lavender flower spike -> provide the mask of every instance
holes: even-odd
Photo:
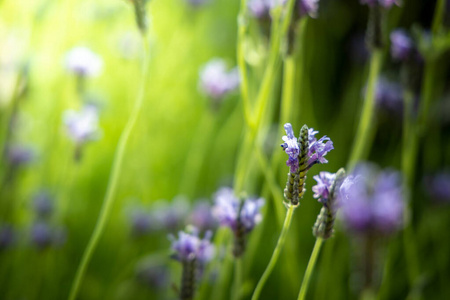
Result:
[[[291,123],[287,123],[283,126],[286,132],[286,136],[283,136],[282,139],[284,142],[281,146],[285,152],[285,153],[289,155],[289,158],[286,163],[290,168],[290,172],[293,173],[297,172],[298,167],[298,162],[299,148],[298,141],[294,134]]]
[[[66,57],[66,67],[69,71],[74,73],[79,76],[85,77],[93,77],[99,75],[103,66],[103,62],[101,58],[96,54],[86,47],[76,47],[69,51]]]
[[[317,199],[318,199],[318,201],[322,203],[326,203],[328,200],[330,196],[330,192],[335,180],[336,174],[327,172],[320,172],[319,175],[314,176],[313,178],[317,181],[316,185],[311,188],[314,193],[313,197]]]

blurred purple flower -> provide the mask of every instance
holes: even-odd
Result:
[[[191,233],[180,231],[178,234],[178,240],[173,236],[168,236],[171,240],[172,244],[171,246],[173,251],[175,251],[175,258],[180,261],[184,262],[191,261],[195,260],[201,264],[205,264],[213,258],[214,254],[214,246],[210,242],[211,236],[211,232],[206,232],[204,239],[200,239],[198,236],[198,232],[196,228],[192,228]]]
[[[372,165],[364,164],[366,165],[358,165],[352,175],[348,176],[344,181],[340,188],[339,203],[341,207],[343,220],[349,230],[353,232],[371,234],[375,233],[382,234],[389,234],[400,228],[402,224],[404,208],[404,200],[400,175],[398,172],[390,171],[379,171]]]
[[[215,218],[219,221],[220,225],[229,227],[235,232],[238,228],[238,219],[239,219],[246,232],[249,232],[263,219],[259,209],[264,205],[264,199],[261,198],[257,199],[245,199],[241,209],[240,216],[238,216],[241,203],[239,199],[234,194],[233,189],[225,187],[220,189],[214,196],[215,205],[214,206],[212,212]]]
[[[318,199],[319,202],[323,203],[327,203],[328,199],[329,198],[331,189],[335,179],[336,175],[335,173],[324,172],[320,172],[319,175],[314,176],[313,178],[317,181],[316,185],[311,188],[314,193],[313,197],[317,199]]]
[[[403,110],[403,91],[402,86],[398,83],[390,81],[386,78],[381,76],[378,80],[376,85],[375,96],[376,105],[381,108],[383,108],[389,111],[396,112],[401,114]]]
[[[286,123],[284,126],[285,132],[286,130],[286,135],[282,137],[282,138],[284,142],[281,146],[285,152],[287,155],[288,153],[289,158],[286,162],[287,166],[291,167],[290,168],[290,172],[292,173],[296,173],[299,166],[298,167],[299,160],[298,162],[299,148],[298,141],[294,134],[291,123]]]
[[[234,68],[227,72],[227,66],[224,60],[216,58],[209,61],[200,71],[200,87],[203,92],[208,96],[216,100],[220,99],[230,92],[238,88],[240,82],[240,78],[238,69]]]
[[[441,172],[433,176],[427,177],[425,180],[425,184],[428,194],[437,201],[450,203],[450,172]]]
[[[98,110],[94,105],[86,105],[79,111],[68,110],[64,112],[63,119],[65,125],[69,136],[77,145],[81,145],[89,141],[95,140],[100,137],[100,130],[98,124],[99,123]]]
[[[52,244],[53,240],[52,231],[48,224],[43,222],[37,222],[32,226],[31,231],[31,238],[32,242],[37,248],[42,249],[49,247]]]
[[[298,0],[297,3],[299,12],[299,16],[308,15],[313,18],[316,18],[318,14],[319,4],[319,0]]]
[[[66,67],[69,71],[74,73],[80,76],[85,76],[90,77],[97,76],[101,71],[103,64],[101,57],[96,54],[86,47],[75,47],[67,53],[66,60]]]
[[[33,153],[32,149],[29,148],[24,146],[18,145],[11,145],[7,147],[6,154],[8,162],[14,167],[18,167],[25,164],[29,163],[33,158]]]
[[[15,234],[13,229],[12,226],[8,225],[9,224],[5,224],[0,226],[0,251],[6,249],[11,246],[14,242],[15,238]]]
[[[334,149],[332,140],[326,136],[324,136],[318,140],[317,140],[315,136],[318,132],[313,129],[314,128],[309,128],[309,148],[307,156],[308,156],[308,168],[317,163],[325,164],[329,162],[324,157],[328,152]]]
[[[400,2],[397,0],[360,0],[361,5],[362,4],[366,4],[371,7],[378,5],[387,9],[391,8],[394,4],[398,6],[400,5]]]
[[[141,210],[137,210],[131,213],[131,226],[132,234],[135,236],[142,236],[148,233],[153,229],[154,225],[151,216],[146,212]]]
[[[52,214],[53,210],[53,202],[51,197],[49,193],[45,191],[42,191],[35,195],[35,196],[33,200],[33,206],[34,210],[38,216],[39,217],[44,218],[48,217]]]
[[[397,29],[392,31],[390,35],[391,47],[391,54],[393,58],[399,61],[403,61],[408,60],[412,56],[415,49],[413,40],[410,36],[405,30],[401,29]]]
[[[269,19],[270,17],[270,11],[271,9],[274,5],[276,0],[250,0],[247,5],[250,12],[255,18],[262,19]]]
[[[212,206],[206,201],[199,201],[195,206],[190,216],[190,223],[201,230],[202,231],[209,229],[212,229],[216,227],[217,223],[212,213]]]

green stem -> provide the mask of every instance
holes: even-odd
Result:
[[[129,137],[134,127],[139,115],[145,93],[148,73],[148,68],[149,62],[147,41],[144,35],[142,36],[144,48],[141,81],[138,94],[133,109],[126,125],[120,137],[114,159],[105,196],[98,219],[93,232],[86,248],[84,252],[76,273],[69,295],[69,300],[75,300],[85,273],[87,267],[96,247],[103,232],[114,202],[114,198],[117,188],[117,184],[121,173],[121,169],[123,164],[123,160]]]
[[[348,165],[347,170],[351,171],[358,161],[363,160],[371,148],[373,133],[373,126],[376,86],[381,67],[382,59],[382,51],[379,49],[375,49],[372,53],[370,63],[368,82],[361,117],[356,134]]]
[[[284,245],[287,234],[289,230],[293,215],[295,207],[290,206],[287,211],[286,216],[283,227],[278,240],[277,245],[267,266],[254,291],[253,295],[251,299],[253,300],[257,300],[261,293],[265,283],[273,270],[277,262],[279,256]]]
[[[432,27],[432,35],[437,35],[442,24],[445,11],[445,7],[446,1],[444,0],[438,0],[436,4],[436,6],[433,20]]]
[[[242,259],[240,256],[239,258],[235,258],[235,268],[234,281],[232,291],[232,300],[239,300],[240,298],[241,293],[240,293],[242,281],[243,279],[243,272]]]
[[[321,238],[317,238],[309,261],[307,267],[301,286],[298,298],[298,300],[302,300],[305,299],[309,285],[311,276],[315,266],[322,245],[324,240]]]

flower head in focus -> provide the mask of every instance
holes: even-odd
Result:
[[[286,163],[290,168],[291,173],[295,173],[299,167],[298,164],[299,146],[298,141],[294,134],[291,123],[286,123],[284,126],[285,132],[286,130],[286,135],[281,138],[284,142],[281,146],[285,152],[287,155],[288,153],[289,158]]]
[[[380,234],[388,234],[397,230],[401,227],[403,218],[404,206],[404,198],[401,183],[401,178],[398,172],[387,170],[379,171],[372,165],[365,164],[357,166],[352,174],[346,178],[340,188],[340,193],[339,202],[342,212],[342,217],[345,224],[349,231],[353,232],[369,234],[377,233]]]
[[[99,75],[102,69],[103,63],[101,57],[94,53],[89,48],[80,46],[72,49],[67,53],[66,60],[66,68],[71,72],[79,76],[84,77],[93,77]]]
[[[189,232],[179,231],[177,240],[174,236],[170,236],[170,238],[172,243],[171,247],[175,254],[174,258],[182,262],[197,260],[196,261],[201,264],[205,264],[210,261],[213,257],[215,251],[213,246],[210,241],[212,233],[208,231],[203,239],[200,239],[198,235],[198,230],[194,227],[190,227]]]
[[[318,199],[318,201],[325,204],[330,196],[331,189],[333,185],[336,175],[335,173],[324,172],[320,172],[319,175],[312,177],[316,180],[317,184],[311,188],[314,193],[313,197],[317,199]]]
[[[328,152],[334,149],[333,142],[327,136],[323,136],[318,141],[315,136],[319,132],[312,129],[314,128],[309,128],[309,147],[307,157],[308,155],[308,163],[307,161],[308,168],[317,163],[323,164],[329,162],[324,157]]]
[[[222,98],[227,94],[232,91],[238,88],[240,83],[240,77],[238,69],[234,68],[229,71],[224,60],[216,58],[208,62],[200,71],[200,89],[208,96],[215,100],[218,100]]]

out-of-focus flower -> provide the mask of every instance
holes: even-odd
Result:
[[[289,158],[286,163],[290,168],[291,173],[295,173],[299,167],[298,164],[299,147],[297,138],[294,135],[293,128],[292,130],[292,126],[289,122],[284,125],[285,132],[286,130],[286,135],[281,138],[284,142],[281,146],[285,152],[287,155],[288,153]]]
[[[393,58],[399,61],[403,61],[407,60],[412,57],[415,52],[415,47],[414,42],[410,36],[405,30],[401,29],[397,29],[392,31],[390,35],[391,47],[391,54]]]
[[[371,7],[373,7],[377,5],[385,8],[388,9],[395,5],[399,6],[400,4],[398,0],[360,0],[361,5],[362,4],[366,4]]]
[[[89,48],[80,46],[74,48],[67,53],[66,60],[66,67],[69,71],[74,73],[79,76],[88,77],[98,76],[101,71],[103,64],[101,57],[94,53]]]
[[[214,246],[210,243],[211,236],[211,232],[206,232],[204,239],[200,239],[198,236],[198,230],[192,227],[189,233],[181,231],[178,234],[178,239],[172,236],[170,236],[172,243],[171,247],[175,254],[175,258],[180,261],[184,262],[196,260],[199,264],[205,264],[213,258],[214,254]]]
[[[6,249],[11,246],[14,243],[15,237],[14,231],[11,225],[5,224],[7,225],[1,225],[0,228],[0,251]]]
[[[378,80],[376,85],[375,94],[375,100],[378,107],[386,109],[393,112],[402,113],[403,107],[403,91],[402,86],[398,83],[389,80],[381,76]]]
[[[42,191],[35,195],[35,196],[33,200],[33,207],[38,217],[45,218],[51,215],[53,211],[53,202],[51,197],[48,192],[44,191]]]
[[[154,225],[152,221],[152,218],[149,213],[139,210],[137,210],[131,213],[131,224],[132,234],[135,236],[142,236],[150,232],[151,232],[154,227]]]
[[[261,198],[257,199],[247,199],[241,204],[240,200],[235,196],[233,190],[230,188],[225,187],[220,189],[214,196],[215,204],[212,213],[222,226],[226,226],[230,228],[234,231],[238,230],[239,225],[238,222],[241,222],[246,232],[249,232],[263,219],[259,209],[264,205],[264,199]]]
[[[16,167],[29,163],[33,158],[33,153],[32,149],[29,148],[24,146],[18,145],[11,145],[7,147],[6,153],[7,159],[11,166]]]
[[[184,224],[189,210],[189,204],[187,199],[183,196],[176,196],[171,203],[165,200],[160,200],[155,203],[153,207],[153,211],[152,215],[157,222],[158,226],[170,232],[175,232],[181,228]]]
[[[63,119],[65,125],[69,136],[77,145],[81,145],[89,141],[95,140],[100,137],[100,130],[98,124],[99,123],[98,110],[94,105],[86,105],[79,111],[68,110],[64,112]]]
[[[327,202],[330,195],[330,192],[335,179],[336,175],[335,173],[324,172],[320,172],[319,175],[312,177],[316,180],[317,184],[311,188],[314,193],[313,197],[317,199],[318,199],[318,201],[322,203],[326,203]]]
[[[38,222],[33,225],[33,226],[31,230],[31,238],[33,243],[37,248],[42,249],[43,249],[51,245],[53,241],[52,231],[48,224],[43,222]]]
[[[270,17],[270,11],[274,5],[276,0],[250,0],[247,5],[248,5],[249,12],[256,18],[261,19],[269,19]]]
[[[339,202],[341,207],[343,220],[349,231],[366,234],[389,234],[400,228],[402,224],[404,208],[404,200],[401,182],[400,174],[393,171],[378,171],[373,165],[358,165],[353,173],[345,179],[340,188],[340,193]]]
[[[319,0],[297,0],[298,11],[300,16],[307,15],[308,15],[313,18],[316,18],[318,14],[319,6]]]
[[[137,266],[136,271],[136,279],[141,283],[149,288],[154,289],[161,289],[167,286],[169,282],[169,273],[167,267],[162,265],[158,265],[146,263],[142,263]]]
[[[206,201],[199,201],[195,206],[190,216],[190,223],[201,230],[213,229],[216,225],[217,223],[212,213],[212,206]]]
[[[445,202],[450,203],[450,172],[441,172],[433,176],[427,177],[425,180],[425,186],[428,193],[433,199],[441,202]]]
[[[240,78],[238,69],[234,68],[227,72],[227,66],[224,60],[216,58],[208,62],[200,71],[200,87],[203,92],[208,96],[216,100],[223,98],[226,94],[238,88],[240,82]]]

